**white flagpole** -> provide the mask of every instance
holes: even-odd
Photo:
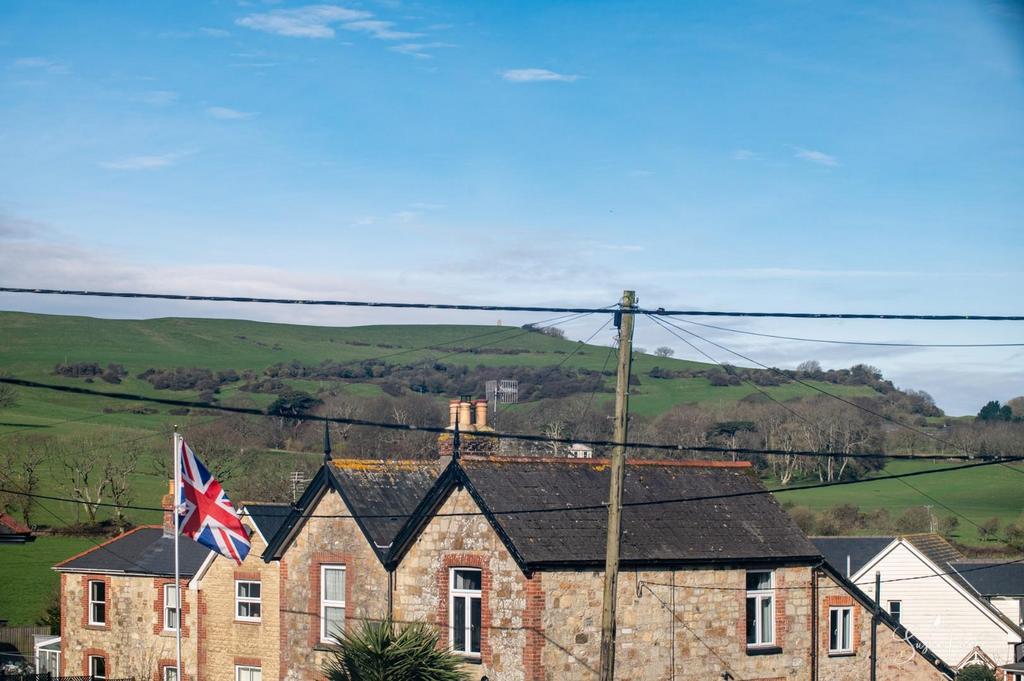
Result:
[[[174,560],[176,607],[176,676],[175,681],[183,681],[181,670],[181,637],[182,619],[181,614],[183,610],[181,602],[179,564],[179,530],[178,526],[179,514],[179,493],[181,482],[180,455],[181,443],[181,437],[175,430],[173,439],[174,443],[174,485],[172,509],[172,518],[174,529]]]

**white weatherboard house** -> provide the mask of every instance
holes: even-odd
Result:
[[[834,568],[846,575],[869,595],[874,595],[876,572],[881,578],[880,605],[935,653],[958,668],[979,662],[1000,670],[999,678],[1009,681],[1024,681],[1024,629],[1024,564],[1001,565],[1007,561],[970,561],[937,534],[920,534],[892,537],[820,537],[812,540]]]

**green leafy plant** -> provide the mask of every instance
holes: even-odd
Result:
[[[997,681],[995,673],[986,666],[978,664],[973,664],[965,667],[957,674],[956,681]]]
[[[336,647],[323,667],[328,681],[468,681],[468,676],[461,669],[461,657],[439,645],[439,633],[421,623],[414,623],[399,629],[390,621],[380,622],[365,621],[354,632],[347,632],[335,637]]]

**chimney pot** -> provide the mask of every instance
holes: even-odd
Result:
[[[459,427],[460,431],[469,431],[473,430],[472,405],[468,400],[461,400],[458,405],[459,413]]]
[[[172,479],[168,481],[168,493],[162,498],[163,518],[163,536],[173,536],[176,530],[176,524],[174,520],[175,497],[174,480]]]
[[[455,428],[457,416],[458,416],[460,400],[456,399],[452,399],[449,406],[450,414],[450,420],[449,429],[454,430]],[[460,420],[460,429],[464,428],[465,424]]]
[[[475,424],[477,430],[487,429],[487,421],[488,403],[486,399],[478,399],[473,402],[473,404],[475,411]]]

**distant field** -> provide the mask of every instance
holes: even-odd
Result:
[[[1024,511],[1024,496],[1021,491],[1024,487],[1024,465],[1012,465],[1016,472],[1008,470],[1008,466],[996,465],[948,473],[939,473],[908,478],[905,482],[890,480],[862,483],[825,489],[786,492],[780,490],[777,496],[780,502],[789,502],[819,510],[842,504],[853,504],[865,511],[884,507],[896,518],[909,507],[931,505],[938,517],[955,515],[924,495],[929,496],[962,514],[956,539],[962,543],[981,546],[987,545],[978,536],[977,529],[970,521],[979,524],[993,517],[999,517],[1003,525],[1019,518]],[[927,462],[893,461],[885,467],[883,474],[898,474],[926,470],[938,470],[948,465]],[[909,484],[921,491],[910,489]]]
[[[59,585],[59,576],[51,569],[53,565],[94,545],[92,540],[79,537],[57,537],[41,536],[33,542],[22,544],[0,544],[0,583],[4,588],[0,589],[0,619],[8,619],[11,626],[23,626],[34,625],[45,609],[51,594]]]

